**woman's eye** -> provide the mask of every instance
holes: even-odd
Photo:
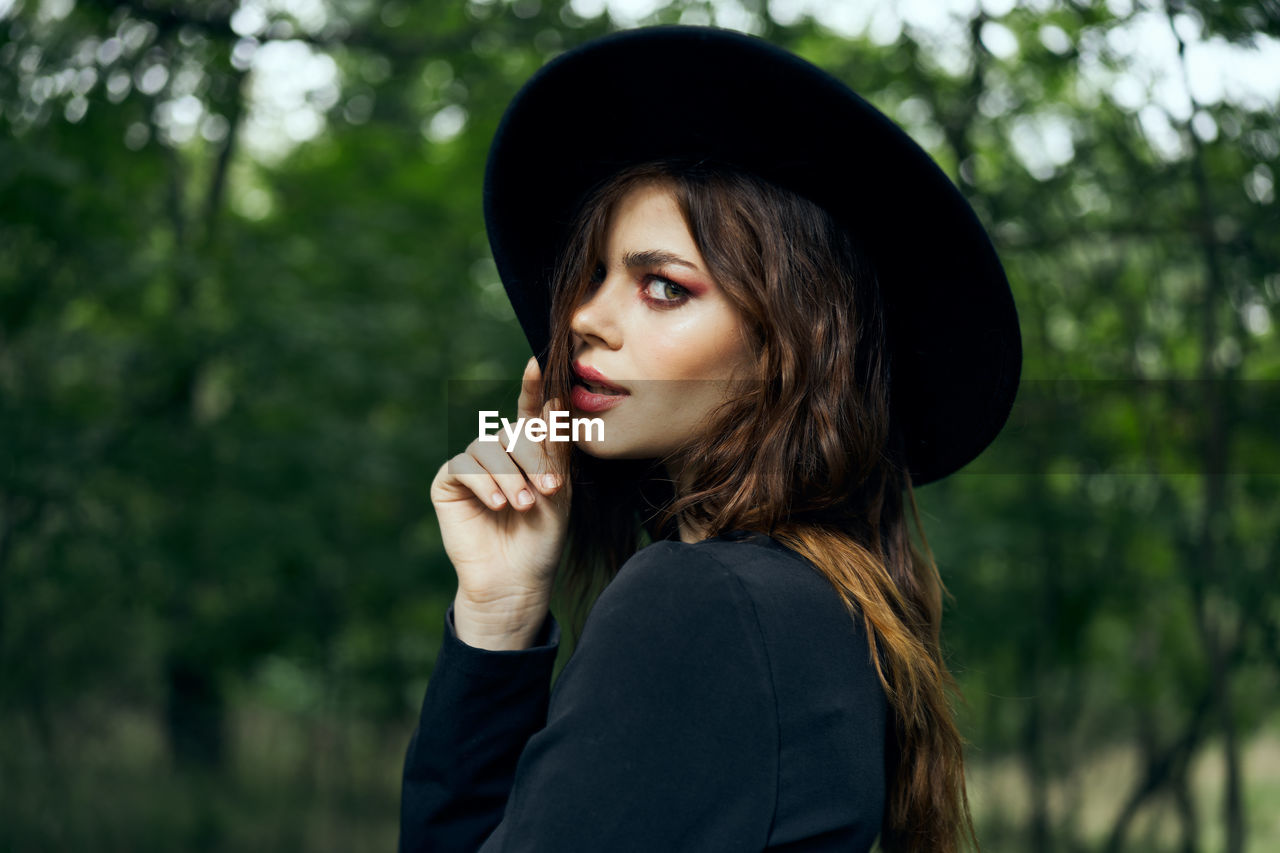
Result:
[[[594,268],[591,275],[590,283],[597,284],[603,282],[606,274],[606,271],[603,264],[597,263]]]
[[[689,294],[686,289],[668,280],[655,276],[650,276],[644,288],[644,295],[649,299],[656,302],[669,302],[673,303],[682,301]]]

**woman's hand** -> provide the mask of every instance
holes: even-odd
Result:
[[[444,547],[457,573],[459,585],[454,605],[454,623],[458,638],[469,645],[490,649],[528,648],[546,616],[556,572],[566,536],[571,491],[565,473],[558,469],[544,442],[529,442],[522,433],[508,454],[504,442],[474,442],[440,468],[431,486],[431,497],[439,521]],[[556,400],[541,406],[541,374],[536,359],[531,358],[525,370],[518,402],[518,418],[547,417]]]

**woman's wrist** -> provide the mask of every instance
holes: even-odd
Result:
[[[477,598],[459,590],[453,605],[454,627],[457,638],[468,646],[492,651],[523,650],[532,647],[549,611],[549,600],[543,595],[513,595]]]

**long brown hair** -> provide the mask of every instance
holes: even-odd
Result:
[[[805,556],[834,585],[853,619],[864,618],[872,657],[891,709],[886,732],[886,804],[879,845],[886,851],[946,853],[977,844],[965,789],[962,743],[948,699],[960,692],[943,659],[939,639],[944,588],[922,527],[897,430],[889,419],[890,361],[880,289],[862,248],[820,206],[754,175],[722,164],[671,160],[635,165],[615,174],[590,193],[568,235],[553,281],[552,333],[544,375],[546,399],[568,400],[572,380],[570,319],[586,292],[603,251],[613,210],[621,199],[638,186],[658,184],[671,191],[709,271],[738,311],[758,353],[758,375],[707,420],[707,429],[665,460],[599,460],[574,447],[561,445],[574,485],[568,548],[557,592],[569,601],[571,630],[575,639],[594,597],[645,540],[673,538],[682,520],[713,536],[732,530],[763,531]],[[913,545],[906,509],[909,505],[925,554]],[[680,492],[664,474],[668,463],[681,473]]]

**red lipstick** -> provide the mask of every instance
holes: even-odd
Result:
[[[620,404],[629,395],[623,394],[600,394],[591,392],[581,385],[574,384],[571,391],[571,402],[573,407],[580,411],[591,413],[603,412]]]
[[[572,367],[577,376],[587,384],[593,385],[611,391],[623,394],[629,393],[626,389],[611,382],[601,373],[596,369],[578,362],[573,362]]]
[[[603,412],[620,404],[630,394],[625,389],[608,381],[598,370],[575,361],[571,367],[581,381],[574,384],[571,391],[571,402],[574,408],[589,413]]]

